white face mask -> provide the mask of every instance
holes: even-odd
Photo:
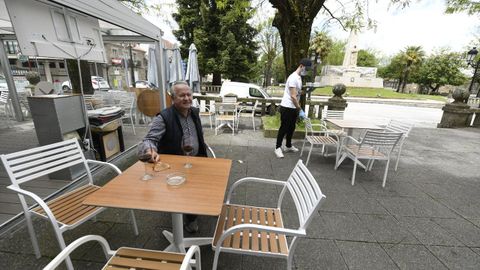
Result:
[[[300,75],[303,76],[307,75],[306,68],[304,65],[301,69],[301,71]]]

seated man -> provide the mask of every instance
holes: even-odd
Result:
[[[153,161],[160,161],[160,154],[166,154],[183,155],[182,144],[182,140],[184,136],[188,136],[193,147],[192,156],[207,156],[206,147],[204,140],[202,127],[199,115],[199,110],[191,106],[192,104],[192,91],[186,82],[182,81],[177,81],[172,85],[171,93],[173,100],[173,105],[160,112],[154,119],[151,128],[139,146],[139,154],[150,153]],[[193,233],[198,231],[197,215],[185,215],[184,228],[187,232]]]

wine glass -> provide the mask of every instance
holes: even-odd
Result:
[[[152,164],[149,163],[152,161],[152,150],[150,147],[150,151],[146,151],[146,150],[140,155],[139,156],[139,160],[143,162],[144,164],[144,170],[145,168],[144,174],[141,179],[145,181],[150,180],[153,178],[153,169]]]
[[[193,145],[192,140],[190,136],[185,136],[185,134],[182,138],[182,149],[183,151],[186,156],[190,156],[192,154],[193,150]],[[189,160],[189,158],[187,158],[187,162],[184,164],[184,168],[191,168],[192,166],[192,165]]]

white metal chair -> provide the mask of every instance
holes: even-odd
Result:
[[[143,269],[156,270],[175,269],[184,270],[191,269],[192,265],[197,270],[201,270],[201,263],[200,250],[198,246],[191,246],[186,254],[168,252],[152,250],[124,247],[122,247],[117,250],[112,250],[105,238],[97,235],[86,235],[76,240],[70,244],[64,249],[47,265],[42,270],[53,270],[57,268],[75,249],[84,244],[91,241],[95,241],[99,243],[107,260],[108,260],[103,269]]]
[[[9,94],[7,91],[0,91],[0,106],[4,105],[4,111],[7,122],[7,126],[10,127],[11,125],[11,120],[10,118],[12,114],[10,103]]]
[[[222,97],[222,103],[236,103],[237,101],[237,96],[235,95],[226,95]]]
[[[323,124],[327,126],[326,120],[329,119],[339,119],[343,120],[344,118],[344,112],[345,111],[324,109],[322,112],[322,115],[321,120]],[[346,135],[347,134],[343,131],[338,129],[332,129],[329,131],[336,133],[337,135],[342,137]]]
[[[125,113],[122,117],[122,119],[129,119],[132,126],[132,128],[134,135],[136,135],[135,126],[135,122],[134,118],[136,114],[135,111],[135,96],[131,94],[127,93],[122,94],[118,95],[117,96],[119,100],[118,106],[122,108],[125,112]]]
[[[400,140],[396,149],[398,149],[398,152],[396,160],[395,171],[397,171],[398,166],[402,149],[403,145],[405,141],[408,137],[410,132],[413,127],[413,124],[399,121],[397,120],[391,119],[391,120],[385,129],[386,132],[399,132],[403,134],[402,138]]]
[[[321,202],[325,196],[321,191],[316,180],[300,159],[286,182],[282,181],[251,177],[242,178],[234,183],[230,189],[218,220],[212,245],[215,250],[215,255],[212,269],[216,270],[220,252],[240,253],[249,255],[279,257],[287,259],[287,269],[292,269],[294,251],[299,237],[305,237],[307,228],[313,217],[319,208]],[[249,182],[253,182],[277,185],[283,187],[278,200],[276,208],[266,208],[243,205],[230,204],[230,200],[234,190],[240,185]],[[281,205],[287,189],[293,199],[299,219],[299,229],[284,228],[283,223]],[[287,236],[291,239],[289,244],[287,240]]]
[[[205,101],[203,99],[200,103],[197,99],[193,99],[192,106],[199,108],[200,112],[199,111],[199,116],[202,116],[209,117],[210,128],[213,129],[213,124],[212,118],[214,115],[214,107],[210,107],[212,108],[210,109],[205,105]]]
[[[377,160],[382,160],[386,161],[386,165],[383,180],[382,187],[385,187],[389,166],[391,154],[395,146],[401,138],[403,134],[398,132],[387,132],[367,130],[364,136],[360,142],[350,136],[344,138],[339,153],[339,159],[337,156],[337,161],[335,167],[335,171],[346,158],[350,158],[354,163],[352,179],[352,185],[354,185],[357,164],[365,169],[365,171],[371,169],[370,162]],[[369,164],[365,165],[359,161],[362,159],[368,160]]]
[[[232,136],[234,135],[236,126],[236,122],[237,116],[236,117],[237,109],[237,104],[235,103],[215,103],[215,135],[219,134],[218,133],[218,130],[226,125],[227,126],[232,130]]]
[[[254,104],[251,108],[252,112],[249,113],[245,112],[248,108],[245,106],[242,107],[237,114],[237,131],[241,118],[251,118],[252,122],[253,129],[255,132],[255,113],[258,106],[259,102],[257,99]]]
[[[106,208],[83,205],[82,203],[85,197],[99,189],[99,186],[94,185],[92,175],[88,164],[106,165],[118,174],[121,174],[120,169],[111,163],[85,159],[77,139],[71,139],[65,141],[18,152],[0,155],[2,161],[9,178],[12,183],[7,188],[17,193],[23,209],[34,251],[37,258],[41,256],[37,240],[32,222],[32,215],[49,220],[53,227],[56,237],[61,249],[66,247],[63,233],[74,228],[100,213]],[[35,179],[76,165],[81,165],[85,170],[89,183],[51,200],[45,201],[37,195],[20,187],[20,185],[27,182]],[[138,235],[138,229],[133,211],[130,211],[135,235]],[[24,196],[30,197],[38,206],[29,207]],[[69,269],[73,269],[70,259],[67,259],[67,265]]]
[[[310,145],[310,147],[307,159],[305,164],[307,167],[310,158],[313,147],[317,145],[322,146],[322,154],[327,155],[328,153],[328,146],[336,146],[336,154],[338,158],[338,155],[340,140],[336,132],[331,132],[323,123],[319,124],[312,124],[310,118],[304,118],[305,130],[305,136],[302,147],[300,155],[301,157],[306,143],[307,141]],[[314,131],[313,129],[314,125],[320,127],[320,131]]]

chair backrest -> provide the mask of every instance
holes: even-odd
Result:
[[[304,165],[302,160],[299,160],[288,179],[286,184],[281,193],[279,199],[279,208],[287,189],[292,197],[298,214],[300,229],[306,229],[312,218],[314,213],[318,210],[320,203],[325,196],[320,189],[315,179],[305,165]]]
[[[62,170],[78,164],[83,164],[87,172],[88,177],[91,184],[93,183],[90,171],[84,156],[77,139],[71,139],[65,141],[9,154],[2,154],[0,157],[13,185],[18,187],[18,185],[48,174]]]
[[[336,110],[332,110],[326,109],[323,111],[322,118],[323,119],[344,119],[344,111]]]
[[[9,97],[9,92],[7,91],[0,91],[0,103],[5,104],[7,104]]]
[[[259,100],[256,100],[252,108],[252,116],[255,116],[255,113],[257,108],[259,104]]]
[[[199,103],[198,99],[193,99],[192,102],[192,106],[196,108],[199,108],[200,107],[200,103]]]
[[[385,129],[385,131],[390,132],[401,132],[405,138],[408,137],[408,136],[410,132],[413,127],[413,124],[396,120],[392,119],[389,123]]]
[[[313,130],[313,126],[310,118],[304,118],[303,121],[304,121],[305,129],[305,135],[308,136],[313,136],[315,131]],[[327,130],[327,128],[324,123],[320,123],[320,127],[321,131]],[[317,133],[318,135],[318,131],[316,131]]]
[[[215,111],[217,115],[236,115],[236,104],[234,103],[215,103]]]
[[[394,148],[403,135],[403,133],[397,132],[385,132],[379,131],[367,130],[364,137],[361,141],[359,149],[366,148],[370,149],[373,147],[378,151],[382,152],[388,156]]]
[[[133,110],[135,103],[135,98],[133,95],[123,94],[122,95],[118,95],[117,97],[119,101],[118,106],[125,110],[127,114],[131,114],[133,111]]]
[[[233,95],[226,95],[222,97],[222,102],[225,103],[236,103],[237,101],[237,96]]]

